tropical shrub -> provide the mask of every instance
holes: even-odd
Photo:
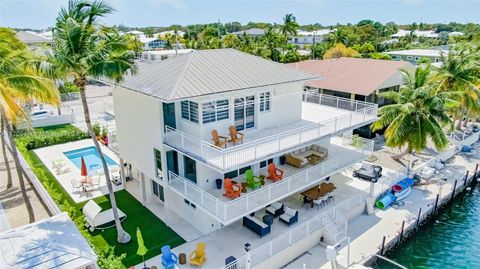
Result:
[[[15,139],[23,144],[27,150],[31,150],[43,147],[59,144],[85,139],[90,137],[88,133],[76,128],[66,128],[68,129],[59,130],[55,132],[51,132],[40,130],[17,132],[15,135]]]

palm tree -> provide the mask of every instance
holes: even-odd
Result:
[[[279,35],[274,29],[273,27],[269,26],[266,30],[263,39],[267,48],[269,52],[269,58],[274,61],[279,62],[281,57],[280,53],[278,49],[279,45],[280,45],[281,39]]]
[[[118,242],[125,243],[130,240],[130,235],[124,231],[119,218],[118,211],[108,168],[101,148],[93,130],[86,95],[86,86],[87,76],[95,78],[104,77],[119,82],[129,70],[134,73],[133,54],[128,51],[128,42],[126,38],[118,34],[114,29],[105,27],[98,22],[100,18],[105,16],[114,10],[102,1],[70,0],[67,8],[62,8],[56,20],[54,36],[54,44],[55,56],[52,60],[53,66],[62,72],[64,76],[73,78],[75,85],[79,88],[87,129],[98,152],[102,163],[115,221]]]
[[[299,25],[296,21],[296,19],[294,15],[292,14],[286,14],[283,18],[283,24],[279,26],[279,28],[280,32],[283,36],[286,43],[288,40],[288,35],[296,35]]]
[[[386,146],[401,148],[406,146],[405,150],[400,154],[392,156],[393,159],[398,160],[409,153],[413,150],[420,151],[426,148],[428,140],[432,140],[436,148],[440,150],[445,148],[448,144],[448,140],[443,128],[452,125],[451,121],[445,111],[445,107],[450,101],[448,93],[437,93],[429,87],[428,81],[430,76],[430,71],[428,67],[418,67],[413,74],[406,70],[402,70],[405,85],[401,88],[399,92],[393,91],[384,92],[378,95],[394,101],[394,104],[384,106],[379,109],[379,114],[380,118],[372,124],[372,130],[374,131],[386,128],[385,132],[386,142]]]
[[[7,141],[5,139],[5,134],[4,136],[5,128],[5,121],[3,117],[0,117],[0,126],[1,124],[0,132],[2,147],[2,152],[4,160],[6,172],[7,172],[7,184],[6,188],[8,189],[12,187],[12,176],[11,174],[9,161],[7,153],[6,145]]]
[[[346,31],[341,28],[340,28],[335,31],[329,34],[327,38],[327,39],[331,44],[332,46],[336,44],[342,44],[347,45],[348,43],[348,37]]]
[[[432,81],[435,86],[437,92],[457,92],[456,99],[461,105],[461,109],[455,109],[453,114],[458,121],[457,125],[457,129],[461,129],[462,125],[462,119],[465,117],[464,125],[466,125],[470,116],[480,113],[480,66],[478,63],[478,55],[472,51],[474,48],[467,46],[460,46],[452,49],[448,55],[441,54],[443,65],[438,69],[437,73],[433,76]]]
[[[55,104],[59,104],[59,97],[58,92],[52,80],[45,77],[43,73],[37,68],[38,63],[22,42],[16,38],[15,32],[6,28],[0,28],[0,116],[2,120],[2,132],[5,127],[9,141],[12,157],[13,157],[22,194],[29,217],[30,224],[35,221],[33,209],[26,192],[25,183],[17,149],[13,138],[12,129],[10,122],[14,124],[20,119],[25,119],[26,114],[20,102],[25,102],[34,99],[41,102]],[[2,146],[2,148],[6,157],[6,152]],[[2,142],[5,140],[2,133]]]

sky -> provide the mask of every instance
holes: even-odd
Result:
[[[199,23],[238,21],[245,24],[250,21],[261,22],[280,23],[284,14],[293,13],[300,24],[306,24],[319,23],[323,25],[330,25],[338,23],[355,23],[363,19],[372,19],[383,23],[393,21],[399,24],[405,24],[415,22],[436,22],[447,23],[453,21],[462,23],[471,22],[480,23],[480,0],[104,0],[116,9],[116,12],[104,19],[104,23],[108,25],[121,24],[132,27],[153,26],[168,26],[172,24],[179,24],[183,25]],[[57,14],[61,7],[67,5],[68,0],[0,0],[0,26],[23,28],[42,29],[53,25]]]

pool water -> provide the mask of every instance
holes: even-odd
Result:
[[[64,152],[64,155],[80,169],[81,169],[81,157],[83,157],[86,165],[88,172],[92,172],[102,168],[102,164],[100,159],[100,155],[94,146],[70,151]],[[118,165],[116,162],[106,155],[104,154],[106,161],[108,166]]]

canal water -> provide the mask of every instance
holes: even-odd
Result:
[[[480,183],[469,191],[467,190],[455,198],[453,205],[448,205],[442,209],[435,219],[430,221],[420,228],[419,232],[413,235],[402,243],[399,247],[386,254],[386,256],[410,269],[421,269],[425,268],[432,269],[467,269],[480,268]],[[383,262],[378,262],[373,268],[387,269],[394,268],[399,268]]]

